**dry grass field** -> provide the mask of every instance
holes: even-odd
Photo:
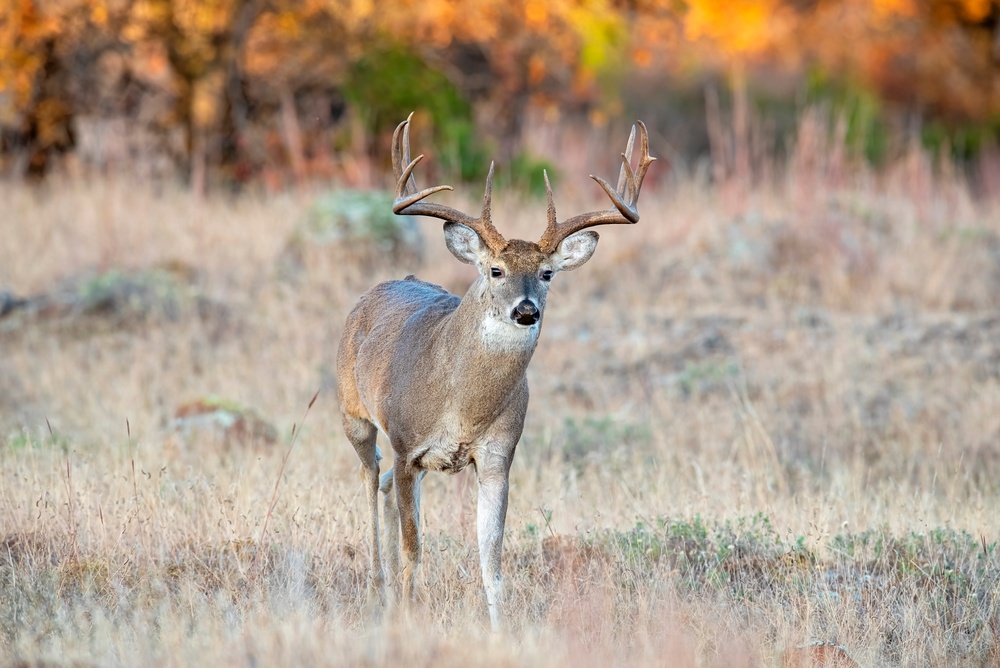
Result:
[[[309,193],[194,197],[179,189],[116,178],[56,180],[38,188],[0,182],[0,343],[0,666],[367,665],[508,666],[1000,666],[1000,201],[973,197],[962,179],[914,152],[878,174],[801,160],[770,185],[717,187],[683,173],[649,182],[640,201],[640,225],[602,229],[598,252],[585,267],[555,280],[542,337],[528,374],[533,398],[513,472],[504,554],[509,621],[503,634],[489,633],[475,543],[475,477],[428,475],[423,494],[425,541],[420,602],[412,612],[375,619],[365,605],[366,515],[356,456],[341,432],[334,379],[336,347],[345,316],[359,293],[377,281],[413,273],[462,293],[473,276],[446,251],[437,221],[420,220],[425,254],[382,261],[360,248],[292,242],[314,199]],[[544,205],[502,192],[494,199],[495,222],[507,236],[536,238],[544,226]],[[568,178],[557,203],[564,214],[607,204]],[[478,193],[469,191],[445,200],[474,208]]]

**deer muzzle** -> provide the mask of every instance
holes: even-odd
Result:
[[[530,300],[524,299],[514,308],[510,316],[517,324],[524,326],[530,326],[538,322],[540,318],[540,312],[536,305]]]

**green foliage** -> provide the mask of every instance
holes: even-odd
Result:
[[[472,120],[471,106],[462,96],[456,87],[440,72],[428,66],[422,59],[399,45],[390,44],[372,48],[352,67],[344,86],[345,96],[365,114],[377,132],[392,128],[414,110],[418,108],[428,112],[437,127],[458,120]]]
[[[866,561],[872,570],[904,576],[960,578],[965,579],[992,569],[996,578],[998,567],[997,556],[998,542],[987,543],[983,537],[978,539],[968,532],[941,527],[925,532],[910,531],[900,536],[893,536],[887,528],[873,529],[857,534],[839,534],[831,541],[834,550],[849,559]]]
[[[5,436],[0,436],[0,448],[5,448],[11,451],[18,451],[39,450],[45,448],[54,448],[64,453],[68,453],[70,446],[69,441],[58,432],[51,433],[44,433],[44,435],[33,435],[25,428],[10,432]]]
[[[546,197],[546,191],[544,175],[547,171],[550,182],[555,186],[559,176],[557,168],[547,160],[537,158],[526,152],[522,152],[515,155],[509,164],[498,173],[497,183],[499,187],[512,188],[530,197],[540,199]]]
[[[563,447],[563,456],[580,471],[593,459],[605,460],[625,452],[647,451],[652,441],[652,434],[648,425],[620,421],[610,416],[588,417],[579,422],[571,417],[564,420]]]
[[[441,72],[427,65],[424,60],[400,45],[389,43],[371,49],[352,66],[344,86],[345,97],[361,111],[376,135],[388,132],[415,110],[421,110],[430,116],[435,134],[433,143],[444,169],[465,181],[484,179],[488,168],[488,159],[475,131],[471,105],[453,83]]]
[[[113,269],[104,273],[96,275],[82,282],[77,288],[76,300],[78,308],[85,313],[113,312],[139,314],[146,313],[158,306],[167,314],[175,315],[181,299],[181,287],[171,273],[158,269],[136,272],[129,272],[118,269]]]
[[[949,527],[937,527],[925,532],[909,531],[900,536],[894,536],[884,527],[850,535],[838,535],[833,539],[832,548],[851,569],[861,573],[864,579],[880,584],[883,588],[888,584],[898,587],[904,584],[926,592],[931,612],[942,627],[965,623],[973,633],[981,631],[984,625],[996,624],[979,617],[968,618],[963,611],[974,608],[983,601],[985,592],[995,592],[1000,585],[1000,561],[997,557],[998,545],[996,541],[988,543],[982,534],[978,539],[966,531],[959,531]]]
[[[540,525],[532,522],[527,523],[521,532],[521,538],[531,541],[535,541],[541,538],[547,529],[549,534],[552,535],[551,526],[551,522],[554,512],[550,509],[539,508],[544,524]]]
[[[804,535],[788,540],[779,535],[766,515],[760,513],[732,521],[708,524],[698,514],[691,519],[657,517],[654,527],[641,520],[630,530],[604,532],[595,539],[596,546],[617,553],[632,567],[644,569],[664,560],[685,583],[697,588],[705,582],[733,587],[739,591],[753,579],[761,577],[795,583],[808,581],[818,564],[825,572],[839,572],[849,567],[855,578],[884,582],[924,582],[930,588],[941,588],[942,603],[1000,584],[1000,566],[997,543],[946,527],[935,528],[925,533],[911,531],[897,537],[885,527],[852,534],[837,534],[829,544],[834,560],[824,563],[808,548]]]
[[[32,447],[33,441],[25,431],[16,431],[3,438],[3,445],[11,450],[27,450]]]
[[[654,527],[640,520],[631,530],[605,532],[596,539],[596,545],[621,555],[623,560],[635,569],[651,568],[653,564],[665,562],[676,575],[679,583],[695,589],[703,587],[706,582],[716,587],[729,587],[741,596],[751,596],[745,586],[760,580],[762,576],[788,579],[815,561],[815,557],[805,546],[803,537],[791,544],[779,537],[766,514],[758,513],[751,517],[742,517],[736,520],[710,524],[698,515],[691,519],[656,518]]]
[[[600,0],[582,3],[570,13],[570,21],[581,42],[578,65],[584,71],[594,76],[600,90],[597,103],[606,111],[615,114],[621,112],[621,81],[628,68],[627,49],[630,30],[624,17]]]
[[[441,166],[447,173],[457,175],[463,182],[483,182],[487,176],[490,159],[487,151],[479,138],[471,118],[455,118],[437,123],[439,144],[437,148],[439,153]]]
[[[893,114],[876,92],[855,82],[838,79],[817,69],[812,71],[807,80],[807,104],[829,105],[833,119],[843,118],[846,122],[846,144],[873,164],[880,164],[888,157],[890,129],[888,120]],[[919,138],[922,147],[934,154],[965,162],[976,157],[986,148],[996,145],[1000,138],[1000,118],[961,122],[950,122],[941,118],[932,118],[920,127]]]
[[[808,105],[827,105],[831,109],[833,119],[843,118],[846,123],[846,133],[845,140],[848,147],[864,157],[868,161],[874,164],[880,164],[887,157],[889,129],[885,120],[885,110],[878,96],[858,83],[840,80],[819,69],[814,69],[808,77],[806,99]]]
[[[235,400],[214,395],[210,395],[200,398],[196,401],[206,410],[218,410],[237,414],[248,413],[253,410]]]
[[[732,358],[724,360],[712,359],[686,361],[682,370],[669,376],[670,383],[676,386],[684,398],[705,396],[715,391],[725,390],[728,383],[739,376],[740,372],[738,363]]]
[[[970,160],[978,156],[982,150],[1000,142],[1000,118],[990,120],[958,124],[947,123],[941,120],[932,120],[923,126],[921,132],[921,144],[936,155],[945,154],[949,157],[962,161]]]
[[[392,210],[393,197],[390,193],[379,191],[339,190],[318,197],[309,210],[306,218],[298,233],[304,240],[320,244],[347,242],[371,243],[379,249],[393,254],[409,250],[419,252],[421,241],[418,225],[413,217],[395,215]]]

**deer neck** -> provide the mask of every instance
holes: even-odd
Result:
[[[541,322],[529,328],[518,327],[508,321],[506,304],[500,305],[491,303],[484,278],[480,277],[468,290],[446,325],[447,333],[443,341],[462,341],[468,347],[456,365],[456,371],[464,376],[486,376],[484,386],[489,386],[500,392],[509,392],[523,377],[535,349],[540,332]]]

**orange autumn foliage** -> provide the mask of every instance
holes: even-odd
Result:
[[[666,77],[760,65],[801,72],[810,67],[856,82],[887,100],[939,117],[980,121],[1000,118],[1000,5],[985,0],[544,0],[0,0],[0,147],[31,145],[40,152],[71,141],[68,123],[74,114],[126,114],[122,80],[142,82],[140,94],[172,99],[172,109],[156,115],[160,124],[178,123],[187,129],[187,150],[216,144],[224,126],[241,126],[232,106],[275,106],[302,89],[335,91],[356,61],[374,44],[388,41],[403,45],[454,78],[474,103],[491,109],[487,116],[516,113],[527,104],[616,112],[613,86],[633,69]],[[123,64],[112,69],[122,81],[88,87],[108,78],[105,55],[114,54]],[[517,132],[517,122],[502,123],[505,132]]]

